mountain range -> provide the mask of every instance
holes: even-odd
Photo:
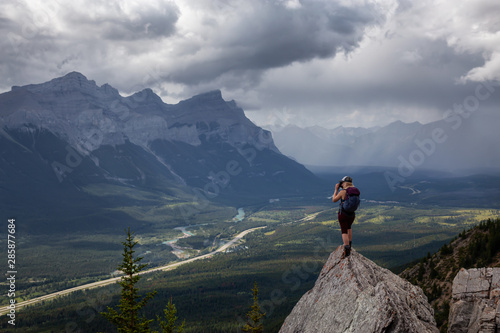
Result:
[[[276,145],[281,152],[308,166],[371,166],[412,169],[420,168],[433,170],[462,172],[475,172],[487,170],[498,170],[500,166],[500,151],[495,147],[500,140],[500,133],[497,129],[498,117],[478,111],[474,114],[447,112],[442,120],[424,124],[418,122],[408,123],[397,121],[382,127],[363,128],[343,127],[328,129],[317,126],[302,128],[292,125],[271,129]]]
[[[280,153],[274,143],[270,133],[252,123],[234,101],[225,102],[219,90],[198,95],[174,105],[164,103],[150,88],[126,97],[121,96],[117,90],[107,84],[100,86],[80,73],[73,72],[45,83],[11,87],[11,91],[0,94],[0,143],[1,147],[0,170],[0,195],[4,211],[8,214],[34,214],[39,219],[55,219],[64,210],[74,216],[89,215],[89,207],[101,207],[103,198],[89,194],[89,186],[98,187],[103,184],[111,184],[123,189],[140,189],[162,193],[174,201],[197,203],[206,201],[229,200],[234,206],[249,201],[264,200],[299,194],[318,185],[320,181],[303,166]],[[116,205],[119,200],[115,199],[110,205]]]

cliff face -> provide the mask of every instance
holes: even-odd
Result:
[[[452,299],[449,318],[449,332],[458,333],[464,332],[473,333],[479,332],[484,333],[495,333],[500,331],[500,268],[476,268],[472,269],[461,269],[453,281]]]
[[[463,280],[466,275],[464,272],[460,273],[460,269],[488,267],[500,267],[500,251],[496,245],[500,236],[500,218],[484,221],[467,231],[463,231],[448,243],[443,245],[439,251],[421,259],[419,263],[412,267],[408,268],[400,274],[401,277],[422,288],[435,312],[435,316],[438,327],[443,330],[450,325],[448,321],[453,295],[453,282],[456,277],[456,282],[464,286]],[[460,298],[464,298],[461,291],[460,294],[455,294],[455,303]],[[475,279],[483,279],[480,274],[472,273]],[[472,278],[470,274],[467,278]]]
[[[430,332],[438,332],[434,318],[433,311],[421,289],[376,264],[355,251],[348,258],[342,259],[343,250],[340,246],[336,251],[332,253],[323,268],[314,287],[301,298],[285,321],[279,333],[286,333],[299,332],[303,333],[332,332],[357,332],[361,333],[380,332],[413,332],[417,333]]]

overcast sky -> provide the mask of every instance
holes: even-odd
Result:
[[[500,0],[376,0],[372,1],[354,0],[138,0],[134,1],[68,0],[23,1],[3,0],[0,8],[0,92],[9,91],[11,86],[44,82],[72,71],[80,72],[100,85],[108,83],[125,95],[150,87],[168,103],[174,103],[205,91],[221,89],[225,100],[235,100],[257,124],[295,124],[300,126],[319,125],[331,128],[342,125],[367,127],[387,124],[395,120],[428,122],[441,119],[445,111],[474,93],[481,81],[500,80]],[[500,101],[500,88],[480,105],[487,112],[497,112]]]

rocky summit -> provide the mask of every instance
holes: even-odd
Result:
[[[500,268],[474,268],[472,269],[461,269],[454,279],[453,284],[452,299],[449,318],[449,332],[458,333],[466,332],[471,333],[495,333],[500,331]]]
[[[432,309],[421,289],[380,266],[353,250],[348,258],[343,258],[343,250],[341,246],[330,255],[319,276],[314,287],[301,298],[283,324],[280,333],[357,332],[361,333],[382,332],[402,332],[409,333],[438,332]]]

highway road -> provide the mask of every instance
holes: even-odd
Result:
[[[95,282],[75,287],[49,294],[14,304],[16,312],[21,308],[25,306],[34,304],[66,295],[79,290],[86,290],[104,286],[115,283],[121,279],[121,277],[117,277]],[[223,252],[233,245],[249,233],[265,227],[257,227],[255,228],[247,229],[237,235],[227,243],[215,250],[207,254],[195,257],[179,262],[174,263],[159,267],[154,268],[140,272],[139,275],[147,274],[153,272],[163,270],[171,270],[187,263],[202,259],[208,258],[217,253]],[[7,306],[0,308],[0,315],[6,315],[11,309]]]

